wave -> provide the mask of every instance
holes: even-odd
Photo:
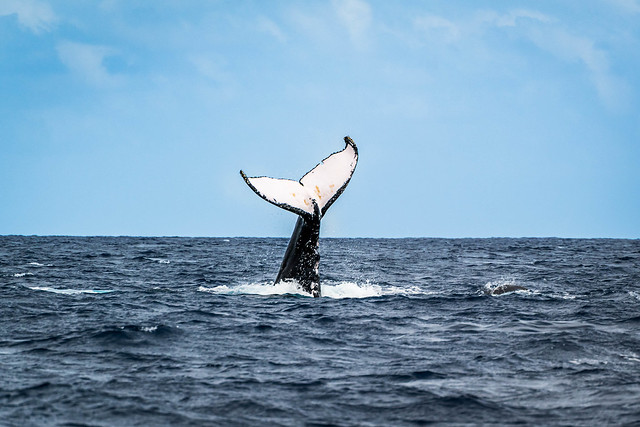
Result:
[[[40,291],[45,291],[60,294],[70,295],[81,294],[102,294],[106,293],[115,292],[112,290],[108,290],[86,289],[60,289],[48,287],[38,286],[29,287],[29,289]]]
[[[36,262],[29,262],[28,265],[34,267],[51,267],[54,265],[50,264],[44,264]]]
[[[146,258],[147,260],[156,262],[162,264],[169,264],[170,262],[170,260],[161,258],[157,258],[149,257],[151,258]]]
[[[35,274],[28,272],[25,272],[21,273],[16,273],[11,276],[18,278],[28,276],[32,276]]]
[[[335,299],[376,297],[392,295],[408,295],[429,294],[416,287],[403,288],[394,286],[383,286],[371,283],[369,281],[362,283],[344,281],[336,283],[322,283],[322,297]],[[305,297],[312,297],[311,295],[301,290],[296,282],[293,281],[289,282],[280,282],[276,284],[270,282],[252,283],[242,284],[230,287],[226,285],[211,287],[199,286],[198,291],[218,294],[231,295],[240,295],[244,294],[255,295],[295,295]]]
[[[632,352],[630,353],[620,354],[621,357],[627,360],[634,362],[640,362],[640,355]]]

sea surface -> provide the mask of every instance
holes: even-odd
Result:
[[[178,426],[225,425],[357,425],[406,426],[427,424],[640,425],[640,240],[528,239],[320,239],[322,298],[314,299],[298,292],[294,285],[272,285],[289,239],[227,238],[38,237],[0,236],[0,425]],[[491,290],[508,283],[528,289],[494,296]]]

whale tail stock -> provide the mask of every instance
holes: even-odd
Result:
[[[345,136],[345,149],[330,155],[303,176],[299,181],[266,177],[248,177],[242,170],[240,173],[247,184],[257,195],[276,206],[295,213],[299,216],[275,282],[293,280],[297,281],[303,290],[315,296],[320,296],[320,288],[318,270],[319,260],[318,245],[320,221],[328,209],[342,193],[348,184],[355,169],[358,158],[357,148],[351,137]]]

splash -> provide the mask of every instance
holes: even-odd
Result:
[[[226,285],[222,285],[213,287],[209,287],[199,286],[198,291],[218,294],[233,295],[251,294],[258,295],[298,295],[306,297],[312,297],[298,288],[296,282],[281,282],[275,285],[271,282],[262,282],[260,283],[255,283],[241,284],[236,286],[230,287]]]
[[[518,283],[512,279],[498,279],[500,280],[491,281],[486,283],[481,290],[482,294],[494,296],[499,296],[516,292],[517,293],[533,293],[528,289],[517,289],[524,286]],[[514,288],[514,290],[506,290],[508,288]],[[506,291],[501,292],[504,288]]]
[[[382,286],[367,281],[363,283],[349,282],[341,282],[334,284],[323,284],[322,290],[323,296],[336,299],[349,298],[364,298],[385,296],[398,295],[406,296],[413,295],[421,295],[430,294],[433,292],[426,292],[415,286],[406,287],[388,286]]]
[[[41,291],[45,291],[60,294],[70,295],[83,294],[101,294],[113,292],[115,291],[111,290],[104,290],[82,289],[59,289],[48,287],[40,287],[36,286],[34,287],[29,287],[29,289]]]
[[[364,298],[377,297],[391,295],[409,295],[426,294],[417,287],[402,288],[393,286],[384,287],[367,281],[363,283],[349,282],[327,283],[322,283],[322,297],[335,299],[356,298]],[[275,285],[271,282],[242,284],[231,287],[224,285],[209,287],[199,286],[198,291],[218,294],[233,295],[251,294],[256,295],[293,295],[312,298],[311,295],[301,290],[296,282],[281,282]]]

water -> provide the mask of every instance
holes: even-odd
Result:
[[[272,286],[288,239],[210,238],[14,237],[0,237],[0,425],[413,425],[433,422],[567,425],[634,424],[640,423],[640,240],[487,239],[321,239],[323,298],[315,299],[299,294],[293,286]],[[491,297],[490,290],[505,283],[525,286],[528,290]]]

